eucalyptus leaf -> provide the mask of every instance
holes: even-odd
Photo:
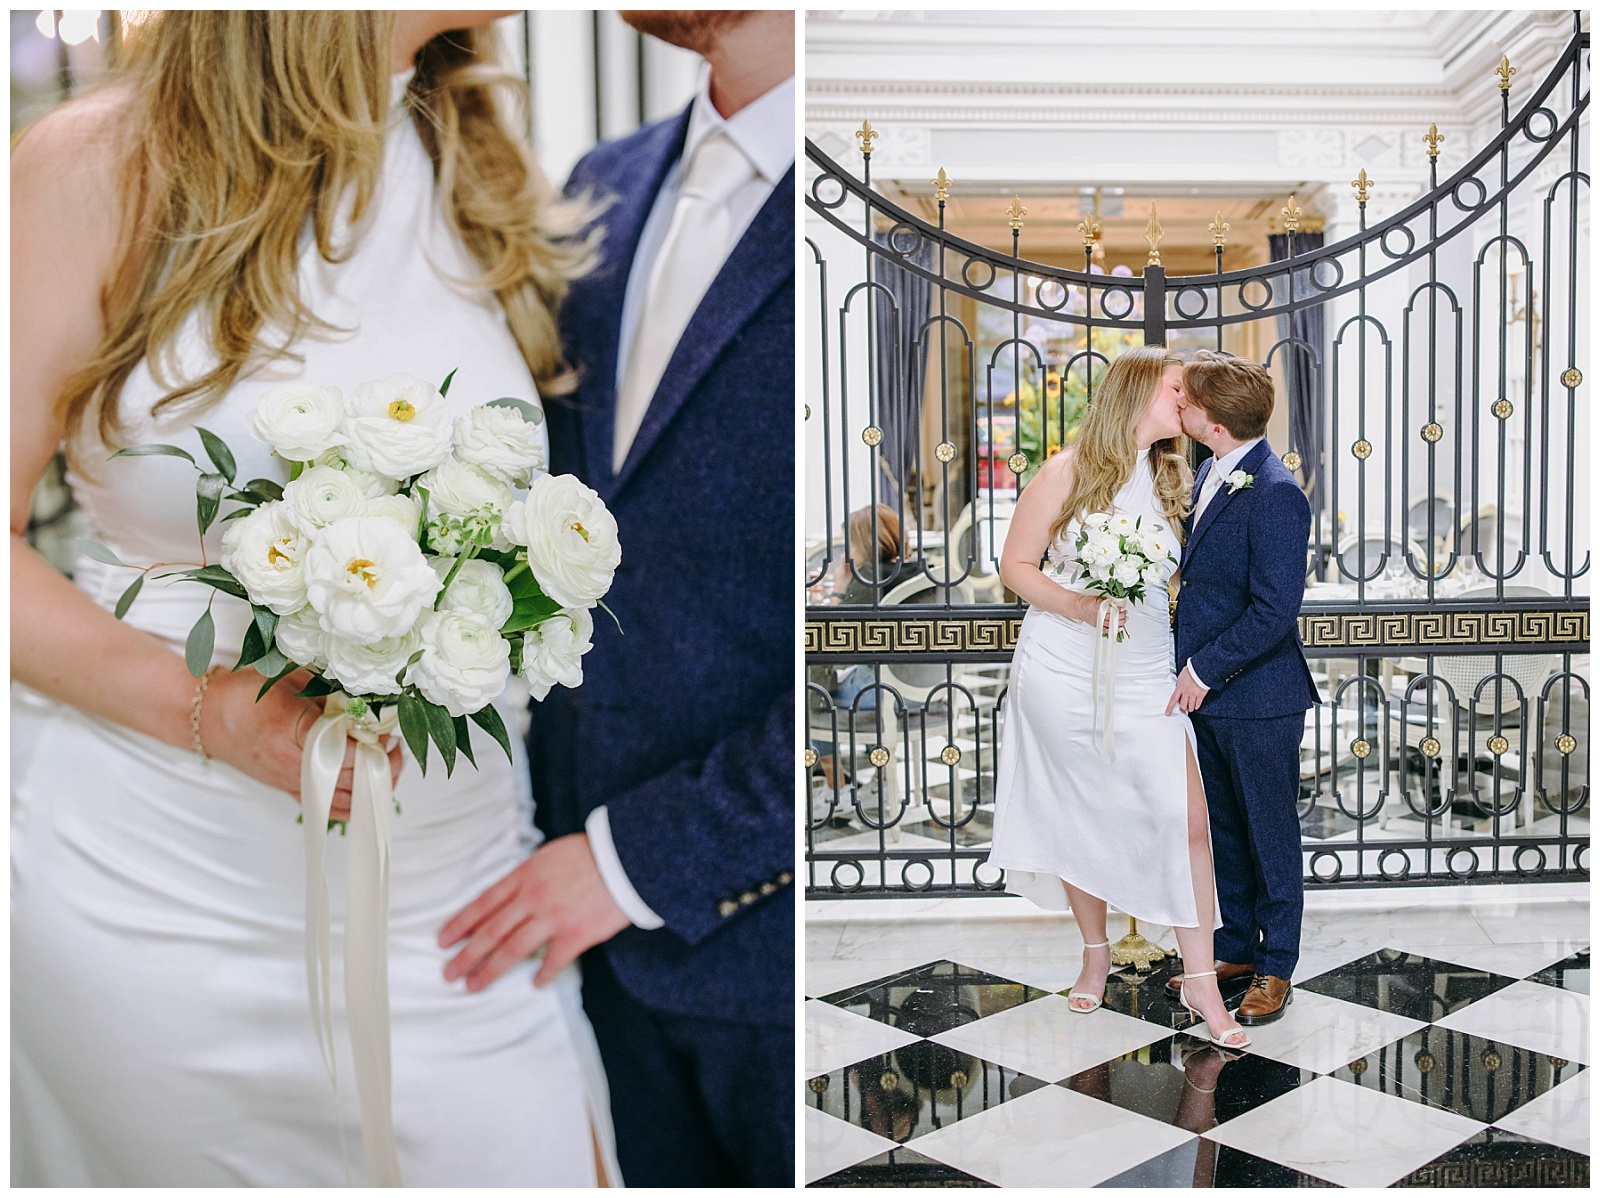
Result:
[[[454,368],[446,377],[439,389],[439,393],[442,398],[447,396],[455,374],[459,368]]]
[[[173,456],[182,458],[197,466],[198,464],[190,453],[176,446],[161,444],[148,444],[136,446],[127,447],[117,451],[110,457],[157,456]]]
[[[117,602],[114,612],[115,617],[120,620],[124,617],[142,588],[145,578],[145,574],[141,572],[123,593]]]
[[[237,471],[236,463],[230,450],[222,439],[203,427],[196,426],[196,430],[200,437],[208,456],[216,467],[217,471],[223,475],[230,485],[234,482]]]
[[[508,408],[518,411],[526,422],[536,425],[541,424],[544,419],[543,413],[538,407],[523,400],[511,397],[500,397],[483,406]]]
[[[282,668],[275,674],[269,676],[258,692],[257,701],[261,700],[273,686],[284,679],[298,667],[293,663],[284,662]],[[266,673],[265,664],[268,658],[264,658],[253,664],[258,671],[265,675]],[[277,654],[277,660],[284,661],[282,654]],[[274,656],[270,653],[268,657]]]
[[[455,716],[453,720],[457,749],[476,769],[476,763],[470,741],[470,726],[465,716]]]
[[[75,543],[81,552],[93,559],[112,566],[128,566],[111,549],[97,541],[86,538],[76,538]]]
[[[502,717],[491,702],[479,710],[470,714],[470,719],[491,734],[504,750],[509,760],[513,760],[510,739]]]
[[[297,664],[289,661],[274,645],[269,647],[266,652],[257,662],[253,663],[257,671],[268,676],[281,676],[300,668]]]
[[[423,700],[423,705],[426,712],[429,732],[434,742],[438,746],[446,764],[447,778],[452,774],[456,756],[455,728],[452,717],[442,706]]]
[[[226,483],[225,477],[219,473],[203,472],[197,483],[197,518],[199,529],[202,535],[207,531],[215,519]]]
[[[185,652],[186,664],[192,676],[198,678],[204,675],[210,664],[215,644],[215,625],[208,605],[192,628],[187,638]]]
[[[398,705],[398,719],[403,736],[424,777],[426,773],[429,738],[428,715],[423,701],[408,691],[401,694]]]

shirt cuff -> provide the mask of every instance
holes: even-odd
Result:
[[[664,927],[665,921],[650,908],[633,887],[618,856],[611,833],[607,808],[603,805],[590,812],[585,822],[585,829],[596,864],[605,885],[613,900],[634,926],[649,930]]]
[[[1204,690],[1210,690],[1209,686],[1200,679],[1194,669],[1191,661],[1187,662],[1185,667],[1189,674],[1192,680]]]

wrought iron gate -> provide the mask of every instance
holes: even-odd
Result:
[[[1084,270],[1067,270],[1023,258],[1024,207],[1013,200],[1011,253],[996,252],[945,231],[946,172],[931,181],[938,221],[924,221],[871,189],[871,123],[861,126],[859,179],[808,142],[808,209],[850,243],[852,259],[830,261],[810,237],[811,393],[807,411],[807,488],[821,497],[821,526],[807,552],[807,897],[1001,893],[1004,879],[985,862],[1008,663],[1024,611],[995,573],[1011,505],[1043,458],[1070,440],[1104,366],[1123,344],[1222,344],[1250,321],[1276,322],[1266,363],[1283,371],[1292,415],[1283,459],[1309,491],[1314,517],[1301,630],[1325,703],[1308,715],[1299,796],[1308,887],[1588,878],[1588,549],[1575,538],[1573,513],[1587,509],[1587,327],[1587,34],[1577,32],[1545,80],[1513,115],[1508,62],[1500,69],[1501,129],[1489,144],[1441,182],[1437,128],[1427,134],[1431,186],[1422,198],[1368,227],[1366,171],[1355,182],[1360,231],[1334,245],[1306,244],[1294,196],[1283,208],[1287,258],[1227,272],[1225,222],[1214,224],[1215,274],[1168,278],[1160,262],[1161,225],[1152,204],[1142,278],[1094,271],[1095,218],[1083,221]],[[1325,338],[1303,318],[1328,316]]]

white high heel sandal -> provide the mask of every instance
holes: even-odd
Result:
[[[1090,1013],[1100,1008],[1103,1002],[1104,992],[1102,988],[1102,995],[1096,996],[1069,991],[1068,995],[1069,1009],[1077,1013]],[[1109,942],[1103,942],[1099,944],[1087,944],[1083,946],[1085,953],[1090,949],[1109,948]],[[1092,1003],[1092,1006],[1079,1006],[1073,1005],[1073,1000],[1079,1000]]]
[[[1250,1047],[1252,1042],[1247,1031],[1242,1027],[1237,1027],[1226,1032],[1220,1037],[1213,1035],[1208,1021],[1204,1020],[1197,1008],[1190,1004],[1183,989],[1180,984],[1179,995],[1180,1001],[1192,1016],[1190,1027],[1196,1022],[1204,1022],[1205,1034],[1199,1037],[1220,1048],[1236,1050]],[[1216,970],[1181,975],[1180,981],[1209,976],[1216,976]]]

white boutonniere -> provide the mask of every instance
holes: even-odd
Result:
[[[1229,489],[1229,495],[1245,489],[1249,489],[1253,486],[1254,476],[1241,470],[1235,470],[1226,477],[1225,481]]]

